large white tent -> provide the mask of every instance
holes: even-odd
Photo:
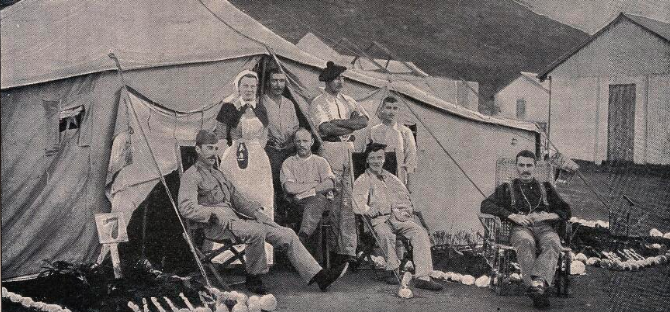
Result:
[[[47,1],[25,0],[1,11],[2,121],[2,262],[3,279],[38,273],[42,259],[90,262],[100,252],[93,214],[113,210],[127,213],[136,207],[159,181],[159,173],[150,159],[155,156],[162,175],[177,169],[176,151],[171,147],[178,141],[192,140],[197,130],[210,127],[223,98],[232,92],[231,80],[240,70],[254,67],[261,58],[276,54],[291,78],[291,88],[301,110],[317,92],[319,70],[326,62],[300,50],[227,2],[214,0],[170,1]],[[407,122],[417,123],[420,166],[414,197],[417,208],[423,212],[432,230],[452,231],[478,228],[477,214],[482,196],[457,167],[456,162],[485,193],[493,191],[495,160],[500,156],[512,156],[521,149],[537,150],[538,139],[532,124],[488,117],[436,98],[407,83],[372,78],[353,70],[346,73],[348,80],[346,92],[360,100],[371,114],[385,92],[395,92],[408,105]],[[127,112],[134,96],[142,100],[143,106],[133,106],[139,117],[129,121]],[[125,81],[121,81],[109,53],[114,53],[125,71]],[[119,143],[127,143],[124,157],[111,151],[123,151]],[[438,140],[456,161],[448,158],[438,145]],[[141,138],[137,127],[141,127],[148,137]],[[152,154],[145,146],[152,146]]]

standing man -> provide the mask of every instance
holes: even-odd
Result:
[[[262,294],[267,292],[260,277],[268,272],[265,248],[265,241],[278,248],[285,249],[292,264],[304,280],[310,284],[316,282],[323,292],[347,270],[347,263],[330,270],[324,270],[301,243],[293,230],[278,225],[263,212],[263,208],[258,202],[250,201],[240,194],[220,171],[214,167],[218,151],[218,139],[214,132],[202,130],[196,135],[196,150],[198,158],[195,164],[185,172],[181,178],[179,193],[179,210],[183,217],[192,221],[206,224],[205,235],[210,238],[223,239],[228,231],[246,244],[246,286],[250,292]]]
[[[341,75],[347,67],[336,65],[330,60],[319,76],[319,81],[325,82],[325,87],[320,95],[313,100],[310,106],[310,115],[323,140],[322,155],[329,163],[334,173],[340,182],[336,187],[337,194],[335,198],[332,213],[332,225],[335,229],[337,234],[337,253],[341,256],[343,261],[354,261],[356,256],[357,240],[356,224],[351,201],[353,174],[351,156],[354,146],[354,139],[353,132],[367,127],[369,117],[363,108],[351,97],[340,93],[344,86],[344,79]]]
[[[517,249],[517,256],[521,269],[524,282],[536,308],[549,308],[549,302],[545,289],[552,284],[561,248],[561,240],[552,225],[558,221],[568,221],[571,216],[570,206],[562,199],[552,185],[548,182],[541,183],[534,178],[534,173],[536,162],[535,156],[531,151],[523,150],[516,155],[516,167],[519,177],[508,183],[498,186],[493,194],[484,200],[481,205],[481,212],[494,215],[512,222],[511,237],[511,244]],[[536,253],[539,248],[540,254],[536,258]]]
[[[294,134],[299,127],[299,123],[294,104],[292,101],[283,96],[286,85],[286,76],[276,68],[269,72],[268,79],[269,88],[262,98],[262,102],[267,111],[268,117],[268,139],[265,149],[270,161],[273,183],[276,210],[280,216],[286,216],[287,203],[286,202],[280,179],[280,172],[284,161],[295,152],[295,146],[293,143],[293,138]]]
[[[432,281],[430,275],[433,270],[430,239],[426,229],[414,220],[413,207],[408,191],[402,182],[394,175],[382,168],[385,161],[385,145],[374,143],[368,145],[365,152],[368,169],[356,179],[354,186],[354,211],[369,218],[378,239],[378,243],[385,256],[387,273],[386,282],[390,284],[398,284],[397,276],[400,264],[396,250],[396,235],[401,235],[410,240],[413,248],[413,260],[415,267],[415,286],[418,288],[437,291],[443,289],[442,285]]]
[[[326,196],[334,189],[336,179],[327,161],[323,158],[317,155],[313,155],[311,151],[314,140],[311,133],[306,128],[300,128],[295,134],[294,140],[297,150],[297,154],[289,157],[283,162],[281,173],[281,181],[286,193],[290,194],[296,201],[296,205],[290,208],[295,210],[293,215],[301,216],[301,223],[298,236],[304,244],[315,231],[322,217],[324,211],[329,207],[330,203]]]
[[[392,154],[397,165],[396,172],[396,176],[406,185],[407,189],[411,191],[411,177],[417,167],[417,152],[416,143],[412,131],[407,127],[398,123],[398,118],[401,112],[401,108],[396,97],[389,96],[384,98],[377,113],[381,123],[372,127],[369,132],[368,143],[373,142],[386,145],[386,152]]]

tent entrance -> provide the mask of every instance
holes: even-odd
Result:
[[[635,84],[618,84],[609,86],[608,140],[608,161],[633,161],[634,135],[635,103],[635,96],[636,88]]]

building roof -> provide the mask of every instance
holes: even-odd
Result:
[[[670,23],[664,22],[641,16],[625,13],[620,13],[617,17],[590,37],[584,42],[569,52],[560,57],[541,72],[537,77],[541,80],[546,79],[549,73],[553,70],[593,41],[605,32],[621,22],[626,20],[641,27],[654,35],[667,42],[670,43]]]

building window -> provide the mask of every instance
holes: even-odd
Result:
[[[526,115],[526,100],[524,99],[518,99],[516,105],[516,115],[517,119],[525,119]]]

